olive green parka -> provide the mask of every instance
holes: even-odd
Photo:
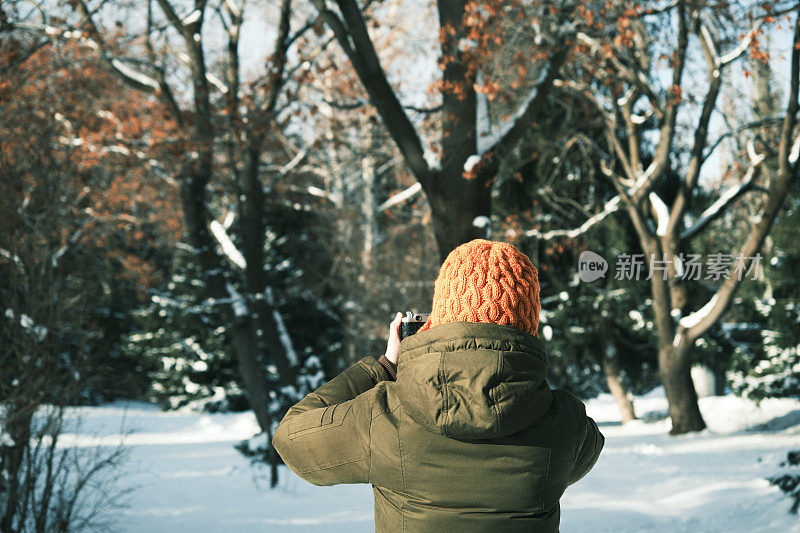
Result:
[[[579,400],[566,391],[551,390],[546,381],[547,358],[543,341],[511,326],[481,323],[455,322],[436,326],[401,341],[396,382],[376,359],[367,356],[290,408],[273,436],[273,445],[289,468],[312,484],[369,483],[373,486],[377,532],[459,532],[558,532],[560,514],[559,500],[567,486],[581,479],[596,463],[605,440]]]

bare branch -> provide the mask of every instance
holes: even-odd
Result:
[[[794,130],[797,123],[798,95],[800,88],[800,3],[795,8],[795,20],[792,43],[790,85],[786,112],[783,123],[778,152],[778,170],[776,179],[770,184],[768,198],[761,214],[754,223],[737,257],[752,258],[760,251],[764,241],[770,230],[785,199],[792,181],[796,178],[797,168],[791,161],[794,143]],[[686,335],[691,341],[701,335],[725,313],[741,283],[739,274],[744,265],[738,265],[735,273],[725,280],[709,302],[698,311],[681,320],[679,335]]]
[[[324,0],[313,0],[313,3],[323,20],[333,32],[336,39],[350,60],[361,82],[410,169],[417,179],[424,184],[430,181],[431,173],[419,135],[402,106],[394,90],[389,83],[368,33],[361,11],[354,0],[340,0],[339,5],[342,12],[342,18],[327,7]]]
[[[422,190],[421,184],[417,182],[403,191],[392,196],[375,208],[377,212],[383,211],[401,203],[411,198],[417,194]]]
[[[531,229],[521,233],[526,237],[534,237],[543,240],[549,240],[562,237],[571,238],[575,238],[586,233],[592,228],[613,213],[619,210],[622,198],[619,196],[615,196],[605,204],[603,209],[589,218],[582,224],[575,228],[554,230],[542,232],[537,229]],[[515,231],[509,229],[506,234],[511,237]]]
[[[530,125],[541,111],[544,103],[554,83],[557,74],[567,55],[567,47],[561,46],[551,56],[544,68],[536,84],[511,119],[500,127],[496,132],[484,139],[478,139],[478,150],[480,154],[487,154],[491,152],[493,157],[498,158],[512,149],[530,127]]]
[[[281,5],[277,36],[276,35],[275,46],[268,69],[270,84],[270,90],[266,105],[264,107],[264,114],[269,115],[274,112],[278,97],[286,80],[284,75],[286,67],[288,47],[292,44],[289,39],[290,29],[291,0],[282,0]]]
[[[224,256],[228,259],[231,264],[243,270],[247,268],[247,264],[244,256],[232,241],[225,228],[221,223],[216,220],[212,220],[209,226],[210,231],[221,248]]]
[[[757,160],[752,162],[747,171],[742,181],[738,184],[730,188],[726,191],[700,215],[697,221],[690,227],[684,230],[680,235],[680,239],[685,241],[691,239],[701,232],[712,222],[725,213],[727,209],[735,203],[737,199],[753,188],[755,181],[758,177],[760,168],[765,156],[760,154]]]

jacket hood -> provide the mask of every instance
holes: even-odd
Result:
[[[483,439],[506,436],[519,431],[544,415],[551,403],[551,392],[546,381],[547,359],[545,345],[539,338],[506,325],[458,321],[435,326],[410,336],[401,342],[398,360],[396,387],[400,401],[413,420],[433,432],[457,439]]]

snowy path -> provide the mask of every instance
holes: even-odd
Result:
[[[667,406],[659,390],[636,401],[637,411],[653,422],[635,422],[624,427],[608,394],[588,403],[589,414],[597,420],[607,438],[605,450],[594,470],[581,482],[569,489],[562,500],[562,531],[566,533],[587,531],[736,532],[800,532],[800,519],[787,513],[789,502],[764,480],[791,447],[800,448],[800,402],[770,399],[759,408],[734,396],[701,399],[701,409],[711,429],[697,435],[669,438],[663,413]],[[128,532],[221,531],[373,532],[372,493],[369,486],[316,487],[301,480],[284,468],[278,489],[269,490],[265,473],[256,471],[232,448],[232,444],[252,435],[257,427],[249,414],[208,415],[158,412],[148,405],[81,408],[84,435],[65,436],[64,445],[115,444],[121,427],[134,431],[125,438],[131,449],[126,481],[139,487],[121,516],[118,530]]]

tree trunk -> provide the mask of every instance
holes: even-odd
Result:
[[[621,413],[623,425],[637,418],[635,414],[634,405],[632,400],[621,379],[621,372],[619,356],[615,347],[612,342],[607,341],[601,364],[603,370],[606,376],[606,381],[609,389]]]
[[[262,139],[258,137],[251,137],[246,147],[246,161],[243,188],[245,198],[241,205],[242,215],[242,252],[246,261],[245,284],[248,294],[254,297],[249,301],[252,308],[251,318],[255,330],[255,334],[264,344],[268,361],[274,364],[278,375],[278,382],[282,385],[288,385],[294,381],[294,373],[293,362],[289,361],[287,348],[281,340],[274,311],[274,302],[270,296],[264,269],[265,257],[264,250],[266,230],[266,223],[264,211],[265,196],[259,172]]]
[[[374,139],[374,127],[371,120],[365,125],[366,133],[364,137],[363,150],[361,161],[361,172],[363,184],[363,199],[362,206],[363,224],[363,242],[361,254],[362,260],[362,278],[369,279],[369,273],[372,268],[374,252],[374,245],[377,234],[376,219],[376,201],[375,197],[376,163],[371,151],[375,148]]]
[[[440,175],[434,180],[435,188],[426,192],[431,208],[435,235],[442,262],[451,251],[459,245],[474,239],[487,237],[486,228],[475,226],[475,218],[481,216],[491,217],[491,188],[486,181],[476,179],[470,180],[463,178],[461,172],[455,170],[451,176]]]
[[[204,273],[208,295],[219,300],[232,298],[222,274],[222,265],[213,241],[209,233],[207,216],[205,180],[186,176],[182,192],[182,205],[190,239],[196,251],[196,257]],[[220,317],[231,326],[228,331],[231,337],[246,395],[262,431],[269,431],[271,422],[268,408],[268,395],[266,377],[258,356],[259,352],[256,333],[248,316],[236,316],[231,307],[227,305],[220,310]]]
[[[432,175],[426,191],[432,211],[434,230],[442,262],[456,246],[473,239],[486,237],[486,229],[474,226],[475,218],[482,215],[490,217],[491,209],[489,180],[484,176],[465,179],[465,164],[478,150],[476,129],[477,101],[473,77],[459,47],[466,34],[464,19],[467,1],[461,0],[437,1],[440,27],[453,30],[442,33],[442,55],[455,58],[446,62],[442,74],[442,82],[447,88],[461,87],[463,92],[448,89],[442,91],[442,106],[441,169]]]
[[[0,464],[7,475],[3,489],[5,504],[0,521],[0,532],[14,531],[14,523],[20,509],[20,500],[24,495],[24,488],[20,486],[20,471],[23,466],[25,453],[30,444],[32,415],[28,414],[34,411],[30,405],[11,405],[6,413],[7,417],[12,417],[11,421],[4,422],[4,429],[10,436],[14,444],[10,446],[0,446],[2,453]]]
[[[677,435],[705,429],[706,425],[699,409],[697,395],[691,377],[688,353],[689,347],[682,343],[678,347],[668,346],[662,346],[659,350],[659,371],[669,405],[669,413],[672,423],[670,434]]]
[[[271,419],[268,408],[269,402],[268,390],[263,368],[259,361],[259,351],[257,342],[249,320],[243,317],[233,317],[234,324],[228,331],[230,335],[237,359],[237,364],[249,402],[250,406],[254,413],[261,431],[268,432],[271,428]],[[246,320],[237,320],[243,318]]]

